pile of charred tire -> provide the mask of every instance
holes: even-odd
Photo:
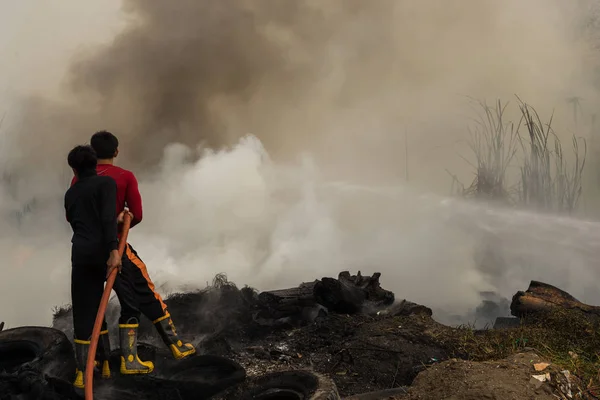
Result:
[[[238,363],[219,356],[201,355],[177,362],[170,361],[170,357],[160,349],[146,344],[141,344],[139,350],[143,356],[154,361],[161,373],[150,376],[134,376],[124,377],[116,374],[109,380],[98,379],[94,381],[95,399],[130,399],[134,396],[140,400],[231,399],[235,398],[250,399],[285,399],[336,400],[340,398],[334,383],[321,375],[306,371],[291,371],[275,373],[253,379],[246,379],[246,372]],[[20,327],[0,332],[0,399],[55,400],[82,399],[74,390],[71,383],[75,373],[75,360],[72,344],[63,332],[56,329],[44,327]],[[228,389],[243,385],[241,397],[238,390],[235,395],[227,395]],[[118,354],[110,362],[118,365]]]
[[[236,362],[221,356],[202,354],[180,361],[174,361],[166,349],[141,341],[138,345],[138,351],[142,359],[154,361],[156,369],[152,375],[124,376],[116,374],[110,379],[94,379],[94,398],[99,399],[130,399],[133,394],[138,400],[152,400],[219,399],[223,400],[246,399],[335,400],[340,398],[336,385],[331,379],[314,372],[301,370],[275,372],[256,377],[247,377],[244,368]],[[249,288],[239,290],[222,277],[217,277],[211,288],[184,297],[172,296],[166,301],[170,308],[184,310],[189,317],[188,304],[176,304],[192,300],[195,305],[204,304],[208,310],[220,309],[218,320],[240,320],[249,315],[254,326],[273,327],[283,324],[309,323],[323,313],[332,312],[353,313],[364,307],[385,306],[394,303],[394,294],[379,287],[379,273],[369,277],[351,275],[344,270],[337,279],[327,278],[302,284],[295,288],[262,293],[258,294]],[[70,331],[70,310],[66,307],[55,314],[53,328],[32,326],[3,330],[0,324],[0,400],[10,399],[53,400],[82,399],[74,390],[72,384],[75,373],[75,359],[72,341],[68,339]],[[214,326],[210,316],[198,314],[194,326],[185,326],[185,317],[181,319],[184,330],[195,331],[197,327]],[[111,353],[111,370],[118,370],[119,360],[118,349]],[[116,317],[116,310],[109,305],[107,320]],[[212,292],[218,293],[218,299],[214,301]],[[149,329],[141,326],[141,332]],[[237,294],[232,297],[228,292]]]

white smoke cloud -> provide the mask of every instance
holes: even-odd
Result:
[[[128,0],[133,15],[154,21],[182,20],[176,31],[159,23],[132,25],[112,43],[112,33],[101,41],[109,44],[69,70],[77,77],[73,90],[43,100],[19,103],[23,121],[0,128],[0,167],[4,173],[0,191],[0,250],[6,261],[0,286],[0,316],[8,325],[49,323],[52,306],[69,302],[69,228],[64,220],[61,199],[71,177],[62,162],[70,146],[87,140],[94,129],[113,129],[123,141],[119,163],[138,174],[145,207],[144,222],[133,230],[130,238],[163,293],[202,286],[217,272],[226,272],[233,281],[265,289],[288,286],[346,270],[383,273],[382,284],[404,298],[458,314],[478,304],[480,290],[497,290],[506,296],[526,286],[529,279],[547,280],[590,300],[598,299],[595,288],[581,288],[576,282],[595,280],[592,245],[582,239],[595,236],[551,219],[542,224],[529,215],[503,223],[512,213],[491,216],[471,207],[444,207],[441,198],[423,197],[416,187],[443,194],[449,185],[446,168],[469,180],[471,170],[458,156],[455,144],[466,137],[462,95],[509,99],[516,92],[546,116],[556,106],[559,135],[570,140],[571,109],[564,105],[564,97],[581,93],[591,110],[598,104],[590,71],[594,71],[593,46],[575,35],[571,27],[583,9],[573,3],[554,1],[468,1],[459,8],[439,1],[355,2],[308,2],[306,7],[274,9],[266,2],[241,2],[239,8],[187,0],[179,9],[162,2]],[[30,33],[12,46],[31,52],[44,48],[36,57],[58,55],[45,75],[38,61],[10,59],[15,92],[40,94],[69,68],[73,52],[57,51],[38,34]],[[489,273],[474,266],[474,248],[491,226],[511,259],[504,270]],[[221,152],[192,147],[207,137],[217,144],[236,143]],[[404,184],[404,131],[408,129],[410,182]],[[68,23],[73,17],[62,20],[61,33],[72,39],[83,23]],[[215,18],[202,24],[194,15],[224,17],[231,30],[224,31]],[[213,59],[216,37],[229,52]],[[558,241],[557,228],[574,238],[571,244]],[[238,82],[236,64],[249,74]],[[248,129],[257,135],[235,140]],[[245,17],[249,11],[256,19],[256,26]],[[305,158],[293,159],[290,155],[304,152]],[[71,39],[65,48],[76,47]]]
[[[248,135],[233,147],[218,152],[198,150],[198,160],[189,161],[196,151],[179,144],[166,149],[160,171],[140,183],[145,213],[144,221],[132,230],[128,240],[139,252],[162,294],[202,287],[217,273],[225,272],[232,281],[265,290],[293,286],[325,276],[335,276],[342,270],[383,273],[382,286],[394,291],[399,299],[405,298],[433,307],[444,321],[449,313],[464,314],[478,305],[480,290],[495,290],[506,297],[525,287],[529,279],[546,280],[591,300],[600,299],[598,291],[578,285],[582,277],[597,278],[599,274],[591,269],[594,259],[595,224],[555,217],[497,210],[420,193],[402,185],[394,187],[361,186],[351,182],[328,182],[319,173],[319,168],[308,156],[295,164],[281,165],[271,160],[256,137]],[[49,321],[51,306],[69,303],[69,234],[65,220],[60,234],[47,235],[42,231],[29,229],[6,232],[0,237],[0,248],[7,257],[11,280],[2,280],[1,294],[4,298],[27,299],[18,308],[11,303],[1,303],[1,315],[9,324],[40,324]],[[501,242],[505,247],[501,253],[511,261],[524,259],[532,264],[514,263],[501,272],[477,269],[474,262],[475,243],[489,233],[495,234],[495,249]],[[572,240],[559,240],[566,233]],[[27,290],[28,286],[44,290]],[[62,213],[58,206],[53,212]]]

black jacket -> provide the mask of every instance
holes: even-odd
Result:
[[[117,188],[116,183],[112,178],[105,176],[97,176],[95,170],[80,174],[77,182],[65,192],[64,204],[66,213],[66,218],[73,230],[72,243],[72,264],[87,263],[106,265],[108,253],[118,248],[116,212],[116,196]]]

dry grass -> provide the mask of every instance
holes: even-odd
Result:
[[[527,133],[525,139],[519,134],[519,139],[524,157],[520,167],[521,173],[519,196],[519,203],[527,207],[570,214],[576,209],[582,192],[582,178],[587,152],[587,144],[584,138],[578,139],[574,136],[572,137],[574,157],[573,163],[570,167],[565,159],[561,143],[552,128],[552,115],[547,123],[543,123],[536,110],[519,99],[519,106]],[[580,139],[584,145],[582,150],[579,145]]]
[[[514,158],[517,150],[518,132],[518,127],[511,122],[505,120],[504,115],[508,103],[502,104],[499,100],[493,108],[482,102],[477,103],[483,112],[477,112],[477,116],[474,120],[474,125],[469,128],[470,139],[469,146],[476,160],[476,165],[464,158],[475,170],[475,178],[470,187],[463,191],[465,195],[474,197],[508,201],[510,197],[507,181],[506,173]]]
[[[568,162],[561,143],[552,127],[553,115],[545,123],[535,109],[517,97],[521,117],[517,124],[506,119],[505,114],[508,104],[498,101],[493,108],[484,102],[476,102],[475,115],[472,126],[468,128],[470,137],[468,143],[475,162],[462,158],[473,167],[475,176],[470,186],[466,188],[460,182],[457,177],[451,174],[453,192],[465,197],[491,200],[520,207],[544,211],[570,214],[577,208],[582,192],[582,180],[587,154],[587,144],[584,138],[572,137],[573,161]],[[516,167],[521,172],[515,182],[510,183],[506,172],[512,167]]]

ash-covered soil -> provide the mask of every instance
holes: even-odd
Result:
[[[544,361],[530,346],[540,349],[556,349],[567,355],[569,350],[582,347],[577,338],[581,336],[581,324],[565,323],[563,315],[541,325],[499,330],[474,330],[467,327],[451,328],[435,321],[429,308],[406,301],[394,302],[394,295],[378,287],[378,276],[364,278],[346,275],[341,284],[332,279],[325,285],[303,284],[296,288],[260,294],[248,287],[240,289],[222,277],[217,277],[212,286],[200,291],[172,295],[166,301],[180,335],[196,345],[199,353],[228,357],[246,368],[247,382],[226,392],[218,398],[229,400],[239,398],[255,378],[275,371],[310,370],[331,378],[335,383],[342,398],[361,400],[382,398],[438,400],[449,399],[594,399],[593,390],[568,371],[569,360],[560,367],[552,365],[544,372],[535,372],[532,365]],[[55,312],[54,326],[72,337],[71,316],[68,307]],[[140,328],[140,340],[159,347],[163,346],[150,322],[143,319]],[[112,301],[107,313],[109,326],[116,326],[118,303]],[[357,397],[361,393],[391,390],[396,388],[396,393]],[[542,382],[532,376],[550,373],[548,381]],[[117,333],[113,328],[111,340],[114,347]],[[580,332],[570,332],[570,326]]]
[[[257,299],[257,293],[248,288],[239,289],[222,278],[211,287],[198,292],[173,295],[166,300],[179,334],[196,344],[199,353],[223,356],[233,359],[245,367],[248,377],[258,376],[273,371],[308,369],[331,377],[336,384],[341,396],[409,385],[418,373],[430,365],[448,358],[448,351],[432,337],[430,330],[445,328],[430,317],[432,310],[407,302],[401,302],[383,311],[371,308],[351,315],[326,312],[320,307],[314,312],[314,305],[303,306],[281,319],[281,312],[273,312],[278,318],[268,319],[269,312]],[[62,309],[55,314],[54,326],[72,336],[70,310]],[[150,322],[143,319],[140,330],[140,341],[162,346]],[[110,326],[115,326],[118,315],[118,303],[111,302],[108,317]],[[116,343],[116,332],[111,332],[112,343]]]
[[[424,332],[430,322],[427,317],[412,316],[408,317],[382,317],[331,315],[306,327],[272,332],[261,338],[237,342],[228,355],[244,366],[249,376],[258,375],[277,370],[294,369],[310,369],[329,376],[334,380],[341,396],[409,385],[417,374],[431,364],[447,358],[447,352],[436,344],[428,340]]]

